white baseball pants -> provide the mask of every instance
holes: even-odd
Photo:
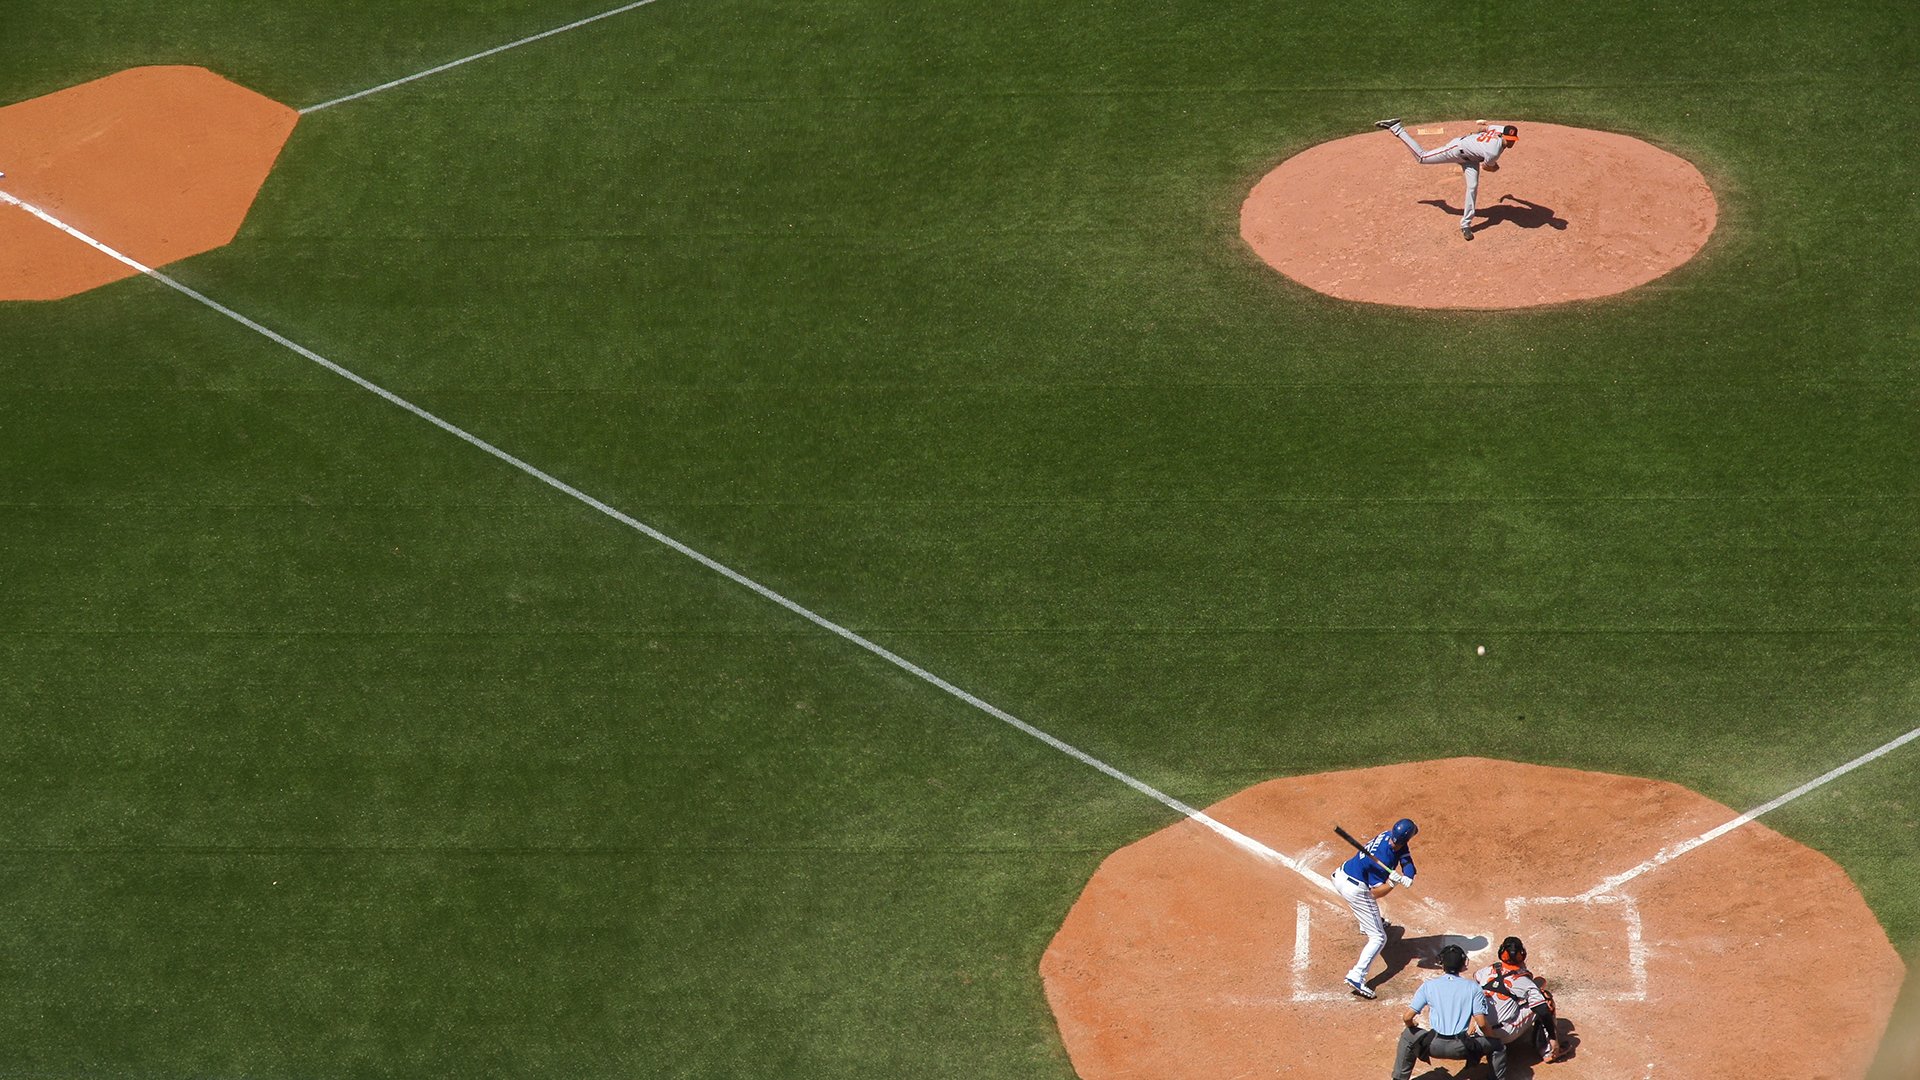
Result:
[[[1364,983],[1368,971],[1386,944],[1387,939],[1386,924],[1376,900],[1369,889],[1337,869],[1331,876],[1335,891],[1349,904],[1366,940],[1356,963],[1346,977],[1351,981]]]
[[[1391,131],[1412,151],[1418,163],[1429,165],[1456,164],[1462,167],[1465,181],[1464,208],[1461,223],[1463,229],[1469,225],[1475,212],[1481,163],[1479,157],[1451,143],[1433,151],[1425,150],[1412,136],[1396,125]]]

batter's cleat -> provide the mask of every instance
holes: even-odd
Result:
[[[1365,999],[1372,1000],[1377,998],[1377,994],[1364,983],[1351,979],[1346,979],[1345,983],[1353,994]]]
[[[1392,118],[1376,121],[1375,126],[1381,129],[1390,131],[1402,126],[1402,118]]]
[[[1473,241],[1473,234],[1471,225],[1463,223],[1460,227],[1460,232],[1463,240],[1468,241]]]

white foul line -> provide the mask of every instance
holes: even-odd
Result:
[[[1650,859],[1628,870],[1610,877],[1576,899],[1590,900],[1610,892],[1625,883],[1673,860],[1876,759],[1920,738],[1920,727],[1889,742],[1713,829],[1662,851]]]
[[[653,2],[653,0],[636,1],[583,19],[445,63],[429,69],[334,99],[299,109],[299,114],[304,115],[400,86],[481,59],[552,36],[585,26],[594,22],[627,12]]]
[[[164,274],[141,263],[13,195],[0,190],[0,201],[21,209],[74,238],[236,322],[588,506],[675,551],[1072,758],[1111,777],[1192,820],[1260,858],[1285,867],[1329,892],[1332,884],[1300,863],[1119,769],[1027,723],[867,639],[555,477]]]

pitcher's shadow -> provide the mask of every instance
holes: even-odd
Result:
[[[1570,223],[1551,208],[1510,194],[1503,194],[1499,200],[1488,206],[1477,208],[1478,215],[1485,220],[1475,222],[1472,228],[1476,233],[1503,222],[1527,229],[1550,227],[1563,232]],[[1460,215],[1463,208],[1449,204],[1446,199],[1418,200],[1422,204],[1436,207],[1455,217]]]

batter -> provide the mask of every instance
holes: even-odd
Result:
[[[1364,852],[1358,852],[1331,875],[1334,890],[1347,901],[1366,939],[1359,957],[1345,979],[1348,989],[1357,996],[1372,999],[1378,996],[1366,981],[1368,971],[1386,943],[1388,932],[1377,901],[1398,884],[1409,884],[1417,872],[1409,850],[1410,839],[1419,831],[1413,820],[1404,818],[1366,844]]]
[[[1434,150],[1425,150],[1415,138],[1405,131],[1400,118],[1377,121],[1375,126],[1391,132],[1407,146],[1420,164],[1458,164],[1463,170],[1465,183],[1464,208],[1459,227],[1463,240],[1472,241],[1471,220],[1475,212],[1480,170],[1498,171],[1497,160],[1505,150],[1518,142],[1517,126],[1510,124],[1484,124],[1475,131],[1455,139]]]

